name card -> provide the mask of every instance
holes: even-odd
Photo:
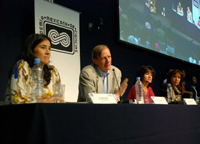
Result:
[[[166,97],[153,96],[151,96],[152,100],[153,100],[154,104],[168,104],[165,98]]]
[[[196,101],[192,98],[183,98],[184,101],[186,105],[197,105]]]
[[[117,104],[117,102],[114,97],[114,94],[104,94],[94,93],[90,93],[88,94],[92,102],[92,103],[97,104]]]

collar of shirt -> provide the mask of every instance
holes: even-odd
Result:
[[[103,77],[102,81],[103,80],[103,84],[106,84],[103,86],[103,93],[107,93],[108,89],[108,87],[107,83],[104,83],[105,81],[105,80],[109,74],[109,69],[107,73],[106,73],[99,69],[99,67],[97,67],[101,75],[101,77]],[[114,93],[114,97],[117,102],[118,100],[118,99],[116,95]]]
[[[97,67],[101,75],[101,77],[105,78],[106,77],[109,75],[109,71],[108,69],[107,73],[103,72],[99,67]]]

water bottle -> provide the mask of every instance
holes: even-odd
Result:
[[[136,97],[137,103],[142,104],[144,103],[143,93],[143,89],[141,81],[140,82],[140,77],[137,77],[136,80],[135,87],[136,93]]]
[[[34,66],[32,68],[32,85],[33,83],[32,88],[32,97],[33,99],[37,98],[38,100],[38,98],[43,99],[43,69],[41,65],[40,64],[40,60],[39,58],[35,58],[34,61]]]
[[[172,87],[170,83],[167,85],[167,100],[169,104],[172,100]]]

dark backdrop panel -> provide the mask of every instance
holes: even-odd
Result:
[[[0,72],[1,81],[0,86],[0,101],[4,100],[4,96],[7,84],[8,78],[8,74],[16,58],[19,54],[21,50],[23,44],[26,38],[29,34],[34,33],[34,1],[32,0],[24,1],[26,0],[12,1],[3,0],[1,1],[0,10],[0,20],[1,18],[0,29],[1,33],[0,38],[0,45],[1,43],[0,51],[1,49],[0,56],[0,62],[1,60],[0,67],[1,67]]]
[[[99,44],[106,44],[111,50],[113,66],[114,65],[121,69],[122,73],[122,80],[127,77],[129,80],[129,85],[127,90],[123,98],[125,99],[134,82],[135,78],[135,74],[138,68],[143,65],[152,65],[157,73],[153,81],[154,85],[160,85],[164,78],[165,70],[171,68],[184,69],[186,72],[186,78],[191,75],[195,75],[199,80],[200,78],[199,73],[200,67],[195,65],[184,62],[162,55],[141,49],[137,46],[132,46],[118,41],[118,0],[86,0],[88,1],[75,0],[71,1],[67,0],[54,0],[54,2],[61,5],[72,9],[81,12],[80,19],[80,43],[81,69],[88,64],[92,63],[91,56],[91,52],[94,47]],[[18,55],[21,49],[23,43],[25,39],[29,34],[34,33],[34,0],[29,0],[9,1],[3,0],[2,4],[0,7],[1,13],[0,18],[5,21],[0,23],[1,32],[1,36],[0,40],[1,46],[1,52],[0,57],[1,63],[0,65],[1,69],[0,74],[1,78],[0,91],[0,100],[4,100],[4,94],[8,79],[7,75],[9,70],[15,59]],[[100,29],[94,29],[90,32],[88,29],[88,23],[91,22],[95,23],[98,18],[103,18],[104,24]],[[156,95],[159,95],[160,91],[157,87],[153,86],[152,87]],[[199,83],[197,88],[199,90]]]

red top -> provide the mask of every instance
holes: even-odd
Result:
[[[198,21],[198,26],[200,26],[200,21]]]
[[[143,94],[144,98],[145,99],[143,100],[148,99],[149,103],[153,103],[153,99],[152,101],[151,96],[155,96],[155,95],[151,87],[146,88],[148,89],[148,97],[145,96],[147,95]],[[134,101],[135,98],[136,100],[136,94],[135,85],[133,85],[128,95],[128,98],[126,99],[132,99]],[[143,92],[144,93],[144,89]]]

